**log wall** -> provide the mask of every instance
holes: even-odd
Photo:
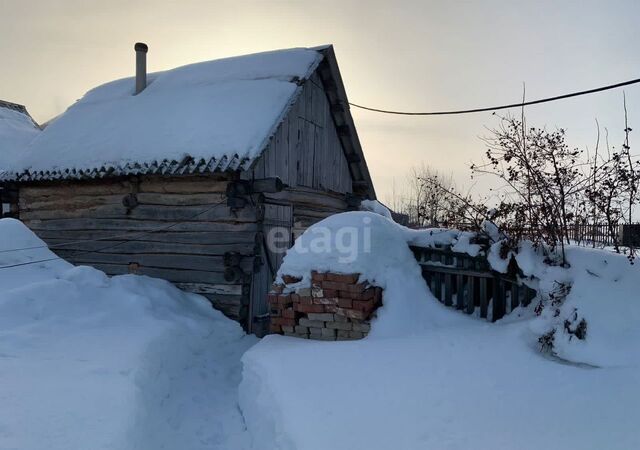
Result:
[[[55,253],[75,264],[89,264],[111,275],[135,273],[166,279],[184,290],[201,294],[210,299],[215,307],[233,319],[243,321],[247,319],[250,287],[259,233],[260,208],[250,205],[233,211],[226,206],[225,194],[228,182],[224,177],[200,177],[190,176],[179,178],[149,177],[123,181],[67,182],[55,185],[25,185],[21,187],[19,198],[21,220],[51,247]],[[139,205],[129,209],[123,205],[123,197],[134,192]],[[236,254],[231,262],[227,256],[231,253]],[[214,209],[206,210],[219,203]]]

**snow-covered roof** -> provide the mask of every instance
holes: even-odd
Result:
[[[26,146],[40,133],[40,129],[29,115],[24,106],[0,100],[0,172],[17,160]]]
[[[323,57],[319,50],[299,48],[261,53],[198,63],[148,75],[148,87],[138,95],[134,95],[134,78],[122,79],[105,84],[90,91],[51,124],[13,160],[5,179],[52,179],[97,177],[143,173],[198,173],[245,169],[259,156],[300,90],[300,82],[310,76]]]

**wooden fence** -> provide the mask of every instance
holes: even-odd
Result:
[[[588,223],[577,223],[570,225],[568,230],[569,238],[571,241],[579,245],[587,245],[610,246],[614,244],[608,225],[603,223],[590,224]],[[615,225],[615,229],[617,233],[619,227]]]
[[[482,256],[474,257],[467,254],[452,252],[449,247],[429,248],[412,246],[411,248],[418,262],[421,266],[423,275],[431,291],[436,298],[445,305],[473,315],[479,308],[479,316],[495,322],[520,305],[528,306],[536,295],[536,291],[523,284],[519,276],[519,270],[514,260],[510,263],[508,273],[504,274],[492,270],[486,258]]]

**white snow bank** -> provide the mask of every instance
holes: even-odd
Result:
[[[250,160],[256,157],[298,91],[296,80],[307,78],[323,56],[317,51],[308,49],[289,49],[211,61],[184,66],[164,72],[149,74],[147,89],[134,96],[134,78],[117,80],[93,89],[46,128],[13,164],[11,168],[18,172],[27,169],[31,171],[99,168],[103,166],[121,167],[128,163],[150,163],[166,159],[180,161],[188,155],[196,160],[238,156]]]
[[[0,106],[0,174],[9,166],[13,164],[21,155],[25,148],[41,131],[28,116],[17,111]]]
[[[369,337],[360,341],[318,342],[275,335],[266,337],[243,356],[243,377],[240,389],[240,404],[256,450],[393,449],[564,449],[624,449],[640,447],[640,433],[637,429],[640,370],[637,346],[640,327],[637,268],[620,257],[600,251],[569,248],[570,269],[545,265],[541,254],[526,242],[515,256],[525,273],[539,277],[537,287],[547,295],[560,282],[574,284],[560,317],[534,316],[535,303],[493,324],[441,306],[428,290],[407,244],[419,242],[425,245],[457,245],[475,251],[468,234],[444,230],[408,230],[373,212],[354,212],[333,216],[308,229],[286,255],[280,273],[304,277],[300,284],[307,284],[310,270],[355,273],[385,288],[382,305]],[[558,352],[565,362],[541,352],[538,338],[555,326],[559,335],[568,309],[586,317],[588,324],[586,341],[560,336]],[[359,242],[356,253],[348,242]],[[370,246],[361,241],[370,233]]]
[[[540,334],[554,330],[554,352],[560,357],[569,361],[597,366],[640,366],[640,268],[637,262],[633,266],[625,256],[601,250],[576,247],[569,247],[566,251],[570,268],[564,270],[557,268],[548,268],[546,273],[542,273],[542,279],[549,283],[566,280],[570,281],[571,289],[560,309],[560,314],[555,318],[553,308],[548,308],[540,319],[531,326]],[[579,339],[571,332],[583,318],[586,323],[586,339]],[[554,288],[549,285],[544,289],[548,292]],[[565,324],[568,319],[571,325]]]
[[[73,267],[70,263],[58,258],[48,248],[45,243],[19,221],[11,218],[0,219],[0,286],[1,292],[31,284],[35,282],[45,281],[60,277],[65,272]],[[37,262],[37,264],[30,263]]]
[[[533,348],[534,342],[521,322],[510,324],[485,324],[469,319],[467,325],[450,328],[436,328],[423,335],[403,338],[336,342],[319,342],[279,336],[268,336],[244,355],[243,379],[240,389],[240,402],[256,450],[350,450],[485,449],[506,450],[573,449],[590,450],[639,448],[640,436],[637,426],[640,391],[637,386],[640,375],[637,367],[621,369],[593,369],[562,364],[545,358]]]
[[[57,260],[0,270],[0,423],[0,448],[28,450],[141,449],[214,449],[245,448],[248,443],[242,418],[237,407],[237,385],[240,380],[240,356],[256,339],[245,336],[239,325],[211,308],[204,298],[178,290],[166,281],[131,275],[110,278],[93,268],[77,266]],[[5,252],[13,248],[45,246],[18,221],[3,218],[0,222],[0,266],[52,258],[53,254],[44,247],[20,252]]]

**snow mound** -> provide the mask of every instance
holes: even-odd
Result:
[[[310,270],[354,273],[384,288],[383,302],[368,338],[358,341],[318,342],[276,335],[268,336],[244,354],[240,403],[255,450],[394,449],[588,449],[626,449],[640,447],[636,410],[640,397],[637,387],[640,371],[637,346],[640,336],[637,266],[631,266],[624,258],[601,251],[569,248],[570,269],[543,264],[543,255],[527,242],[514,255],[527,275],[537,276],[537,289],[549,294],[559,282],[573,284],[559,317],[534,316],[535,303],[493,324],[440,305],[427,289],[408,244],[417,243],[429,246],[454,245],[462,251],[480,252],[470,234],[452,230],[408,230],[374,212],[352,212],[333,216],[309,228],[285,257],[279,276],[286,274],[304,277],[300,284],[307,284]],[[576,313],[589,323],[585,341],[562,334],[564,318]],[[565,362],[541,352],[538,337],[555,327],[558,337],[558,354]],[[498,246],[489,252],[499,258]]]
[[[69,263],[59,258],[49,250],[45,243],[19,221],[11,218],[0,219],[0,281],[3,291],[27,285],[35,282],[48,280],[59,277],[73,266]]]
[[[383,305],[372,327],[371,337],[397,336],[421,332],[429,328],[450,323],[451,317],[442,313],[443,307],[433,299],[422,277],[420,269],[408,245],[432,247],[450,246],[453,250],[474,256],[485,253],[494,271],[505,273],[512,255],[527,278],[523,280],[540,293],[530,310],[535,307],[538,300],[548,298],[562,285],[571,286],[570,291],[558,315],[550,302],[546,302],[545,312],[541,318],[531,322],[530,327],[540,336],[555,330],[554,354],[567,361],[602,366],[640,364],[640,348],[634,344],[640,340],[640,302],[636,301],[640,287],[638,280],[639,264],[631,265],[626,257],[606,251],[569,246],[566,250],[570,268],[546,264],[542,248],[534,248],[531,242],[523,241],[517,250],[509,251],[506,259],[500,256],[503,241],[498,239],[485,250],[477,243],[472,243],[475,233],[441,229],[410,230],[397,224],[380,213],[362,211],[334,215],[311,227],[297,239],[293,248],[287,252],[276,281],[281,282],[284,274],[303,278],[296,286],[310,286],[310,271],[349,273],[360,273],[360,280],[384,288]],[[573,328],[583,320],[587,323],[586,339],[576,338]],[[376,210],[376,203],[364,207]],[[500,239],[501,234],[495,231],[494,238]]]
[[[299,90],[297,80],[306,79],[322,58],[320,52],[310,49],[290,49],[217,60],[184,66],[169,71],[149,74],[147,89],[134,96],[134,78],[128,78],[114,81],[93,89],[46,128],[38,137],[10,167],[18,173],[24,171],[51,171],[67,169],[89,169],[105,167],[123,167],[128,163],[149,164],[166,160],[179,162],[189,155],[196,161],[237,157],[247,165],[262,151],[267,140]]]
[[[554,331],[554,353],[561,358],[571,362],[588,364],[601,367],[622,366],[640,366],[640,304],[639,297],[640,289],[638,260],[633,266],[625,256],[601,250],[575,247],[568,247],[566,256],[571,267],[565,270],[552,268],[542,277],[548,284],[557,281],[568,283],[571,287],[568,295],[560,307],[559,316],[554,316],[552,308],[548,308],[537,323],[532,324],[532,328],[541,334]],[[583,319],[586,326],[586,333],[583,340],[575,336],[576,328]],[[549,284],[544,290],[549,291],[554,287]]]
[[[237,385],[240,380],[240,355],[255,342],[255,338],[245,336],[240,326],[213,309],[203,297],[181,291],[166,281],[133,275],[111,277],[91,267],[75,267],[59,258],[51,261],[0,269],[0,378],[0,448],[28,450],[137,449],[211,449],[246,448],[248,442],[241,416],[237,408]],[[18,221],[3,218],[0,222],[0,266],[55,257],[38,238]],[[6,252],[21,247],[37,247],[27,251]]]
[[[388,219],[393,220],[393,218],[390,210],[380,202],[376,200],[362,200],[360,206],[360,210],[365,211],[373,212],[378,214]]]
[[[407,230],[386,217],[377,213],[361,211],[343,213],[331,216],[313,225],[302,234],[284,257],[276,281],[281,283],[283,274],[302,278],[300,282],[290,287],[310,286],[310,271],[342,273],[360,273],[360,282],[365,281],[384,289],[383,305],[378,311],[378,317],[372,327],[370,337],[390,336],[416,332],[441,323],[444,319],[439,312],[444,308],[439,303],[427,301],[431,296],[421,274],[421,270],[409,248]]]
[[[16,161],[29,143],[37,137],[40,132],[40,130],[28,116],[20,112],[0,106],[0,174]]]

